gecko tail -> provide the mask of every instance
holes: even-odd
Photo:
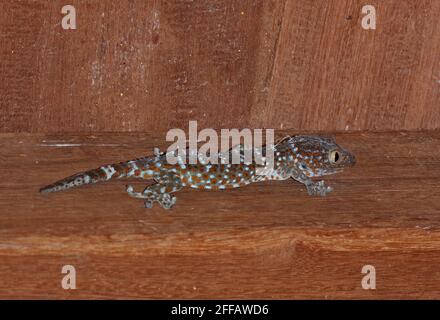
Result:
[[[76,174],[55,182],[55,183],[43,187],[38,191],[44,194],[49,193],[67,190],[68,189],[81,186],[83,185],[92,184],[102,181],[108,180],[107,175],[100,172],[101,168],[79,173]]]
[[[89,184],[93,184],[110,180],[111,179],[128,178],[132,177],[137,178],[152,178],[152,176],[143,174],[139,168],[146,166],[149,167],[158,157],[145,157],[137,159],[103,166],[98,168],[83,172],[78,173],[41,188],[39,192],[44,194],[61,191]]]
[[[54,183],[41,188],[39,192],[44,194],[49,193],[61,191],[90,184],[94,184],[100,182],[107,181],[111,179],[128,177],[132,175],[133,167],[135,165],[135,161],[131,161],[127,162],[123,162],[116,164],[102,166],[98,168],[83,172],[78,173],[58,181]]]

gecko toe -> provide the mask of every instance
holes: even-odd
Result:
[[[145,201],[145,208],[149,208],[147,209],[153,208],[153,202],[151,201]]]

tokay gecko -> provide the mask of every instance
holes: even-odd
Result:
[[[259,166],[255,161],[247,162],[245,161],[243,144],[239,146],[239,163],[232,165],[230,160],[225,163],[225,158],[232,158],[232,149],[225,154],[219,154],[218,164],[202,162],[190,164],[186,161],[179,161],[175,164],[170,164],[165,153],[162,153],[156,148],[153,156],[145,157],[125,162],[103,166],[68,177],[40,189],[41,194],[60,191],[83,185],[122,178],[131,178],[152,179],[156,183],[149,186],[142,192],[136,192],[130,184],[126,190],[129,195],[136,198],[144,199],[146,208],[151,208],[154,202],[158,202],[164,209],[170,209],[176,202],[176,197],[171,194],[187,186],[194,188],[218,190],[240,187],[251,183],[269,180],[285,180],[291,178],[305,185],[309,195],[318,195],[323,196],[332,191],[331,187],[325,185],[323,181],[315,182],[310,178],[333,174],[341,171],[346,167],[352,167],[356,161],[354,155],[337,144],[333,138],[313,136],[298,135],[284,138],[272,147],[273,155],[273,164],[269,170],[258,170]],[[266,151],[260,151],[263,157]]]

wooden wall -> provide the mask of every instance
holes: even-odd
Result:
[[[103,1],[34,1],[2,1],[0,5],[0,132],[50,132],[155,131],[178,127],[187,128],[188,120],[198,120],[200,127],[252,127],[293,128],[301,130],[388,130],[440,128],[440,1],[436,0],[270,0],[154,1],[135,0]],[[67,4],[73,4],[77,11],[77,30],[62,30],[61,25],[61,7]],[[377,30],[364,30],[361,26],[363,4],[375,5],[377,12]]]

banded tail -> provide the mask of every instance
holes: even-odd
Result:
[[[141,177],[141,171],[139,169],[146,164],[152,161],[154,158],[146,157],[148,158],[143,158],[120,163],[102,166],[98,168],[78,173],[41,188],[38,192],[43,193],[48,193],[62,191],[72,188],[81,186],[83,185],[92,184],[117,178],[134,177]],[[150,178],[146,176],[142,176],[144,178]]]

